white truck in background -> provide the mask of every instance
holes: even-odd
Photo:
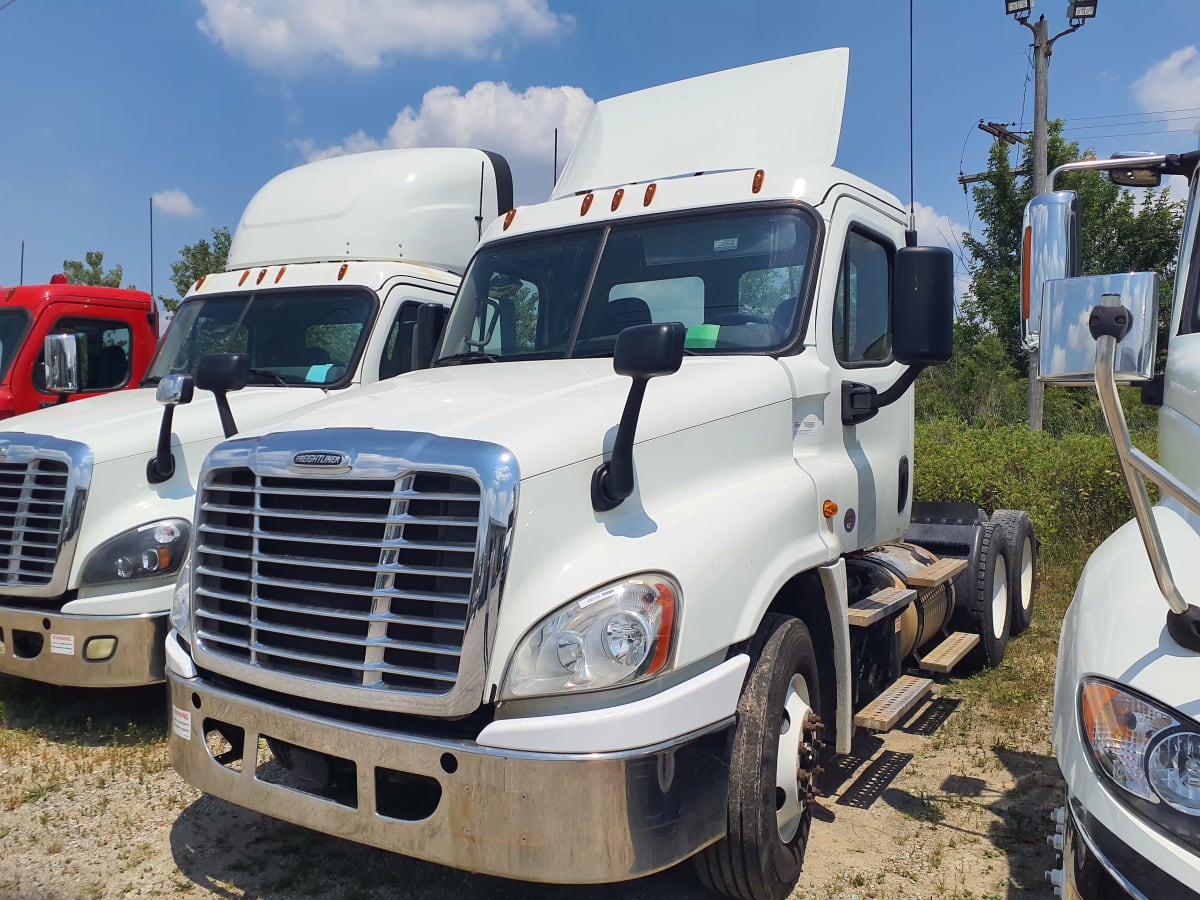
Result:
[[[968,653],[994,665],[1032,610],[1033,537],[1026,515],[1011,510],[997,521],[966,505],[912,509],[913,378],[950,355],[953,281],[950,251],[916,246],[902,204],[886,191],[834,166],[848,73],[848,51],[832,50],[716,73],[599,102],[548,202],[514,209],[489,227],[463,279],[432,367],[333,399],[281,428],[261,429],[215,447],[200,472],[193,551],[179,578],[167,647],[172,763],[188,782],[223,799],[320,831],[459,868],[527,880],[582,883],[629,880],[695,856],[701,880],[714,892],[756,900],[786,897],[800,877],[825,743],[847,753],[855,727],[888,730],[930,692],[928,671],[945,672]]]
[[[504,158],[476,149],[383,150],[320,161],[283,172],[264,185],[249,203],[234,233],[226,271],[201,277],[186,295],[155,355],[141,388],[10,418],[0,433],[0,673],[61,685],[103,687],[145,684],[163,680],[163,646],[174,584],[190,544],[196,478],[206,452],[235,430],[282,420],[342,389],[398,375],[412,368],[412,332],[419,315],[435,316],[448,305],[485,224],[512,205],[512,179]],[[214,351],[241,351],[233,364],[247,388],[229,397],[207,391]],[[67,382],[78,367],[69,363],[61,367]]]
[[[1044,382],[1096,386],[1136,516],[1111,536],[1089,558],[1062,626],[1055,685],[1053,744],[1067,786],[1066,806],[1056,811],[1051,843],[1061,852],[1055,869],[1047,873],[1056,893],[1071,898],[1200,898],[1200,592],[1200,172],[1200,151],[1185,154],[1071,163],[1051,174],[1081,169],[1107,169],[1115,183],[1133,187],[1157,185],[1164,174],[1186,176],[1190,189],[1176,276],[1165,373],[1154,377],[1156,325],[1159,300],[1157,276],[1145,273],[1076,278],[1079,221],[1073,192],[1053,192],[1033,199],[1026,211],[1025,283],[1029,298],[1040,299],[1040,377]],[[1160,405],[1157,463],[1132,445],[1116,388],[1118,382],[1143,383],[1143,400]],[[1152,506],[1145,481],[1157,485],[1162,502]]]

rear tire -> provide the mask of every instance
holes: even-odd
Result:
[[[738,706],[738,722],[733,736],[727,804],[727,835],[694,857],[697,874],[707,890],[740,900],[781,900],[791,893],[800,876],[811,824],[811,796],[818,773],[820,686],[817,658],[807,625],[794,617],[771,614],[765,617],[750,649],[751,663]]]
[[[1010,635],[1016,636],[1026,631],[1032,620],[1037,584],[1037,545],[1031,520],[1026,512],[1018,510],[997,510],[990,519],[992,523],[1003,528],[1009,561],[1009,593],[1012,609]]]
[[[975,578],[973,594],[967,606],[966,617],[971,629],[981,637],[980,650],[984,664],[991,667],[997,666],[1004,659],[1010,634],[1012,607],[1009,597],[1009,564],[1004,528],[990,523],[984,526]]]

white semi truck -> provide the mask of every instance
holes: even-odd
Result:
[[[953,281],[949,250],[906,246],[906,213],[897,198],[834,165],[848,72],[848,51],[831,50],[708,75],[599,102],[548,202],[512,210],[488,229],[463,279],[432,367],[326,402],[281,429],[261,429],[215,447],[200,472],[193,550],[178,582],[166,648],[175,768],[199,789],[306,827],[463,869],[536,881],[599,882],[636,878],[693,856],[708,888],[733,897],[783,898],[799,878],[825,743],[847,753],[855,727],[887,730],[928,694],[932,678],[969,653],[994,664],[1031,610],[1035,543],[1026,515],[1009,510],[997,523],[971,505],[928,507],[912,529],[913,378],[921,368],[950,356]]]
[[[1106,169],[1117,183],[1132,186],[1156,185],[1163,175],[1183,175],[1191,185],[1178,263],[1164,374],[1154,377],[1158,282],[1150,273],[1076,278],[1079,224],[1074,193],[1062,190],[1035,198],[1026,211],[1026,295],[1040,301],[1041,380],[1096,387],[1133,504],[1135,518],[1109,537],[1088,560],[1062,627],[1055,684],[1053,744],[1067,786],[1066,806],[1056,811],[1051,843],[1061,852],[1055,869],[1047,873],[1057,893],[1070,898],[1200,898],[1200,592],[1200,232],[1200,152],[1178,155],[1072,163],[1057,170]],[[1116,389],[1117,382],[1143,383],[1143,400],[1160,405],[1157,463],[1132,445]],[[1145,482],[1158,486],[1161,502],[1152,506]]]
[[[127,686],[163,681],[163,648],[173,587],[189,548],[196,478],[207,451],[236,430],[284,418],[352,385],[373,382],[411,369],[415,321],[448,306],[484,225],[512,204],[511,174],[503,158],[483,151],[452,148],[381,151],[331,159],[295,168],[272,179],[250,201],[234,233],[226,271],[201,277],[186,295],[151,364],[142,388],[9,418],[0,437],[0,673],[68,686]],[[229,397],[207,391],[212,351],[242,351],[237,367],[247,387]],[[59,366],[68,383],[54,385],[69,393],[77,366]]]

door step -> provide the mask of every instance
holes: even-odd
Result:
[[[865,627],[873,624],[886,616],[901,610],[916,598],[916,591],[906,588],[884,588],[849,606],[848,611],[848,621],[851,626]]]
[[[954,558],[942,558],[910,576],[907,581],[909,587],[935,587],[952,579],[967,567],[967,560]]]
[[[980,642],[980,637],[977,633],[959,632],[954,632],[928,654],[921,659],[920,668],[927,671],[939,673],[949,673]]]
[[[906,675],[901,677],[854,716],[854,725],[878,731],[888,731],[920,702],[932,689],[932,679]]]

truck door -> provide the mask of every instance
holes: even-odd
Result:
[[[842,197],[837,202],[819,288],[816,342],[821,356],[830,368],[830,388],[825,407],[826,446],[841,457],[840,476],[833,479],[840,496],[832,496],[840,508],[835,525],[846,550],[871,546],[902,535],[911,496],[911,465],[913,441],[913,406],[911,390],[899,401],[878,411],[874,417],[851,427],[842,424],[843,384],[852,383],[870,385],[881,393],[897,381],[905,368],[892,357],[892,274],[898,224],[854,198]]]

